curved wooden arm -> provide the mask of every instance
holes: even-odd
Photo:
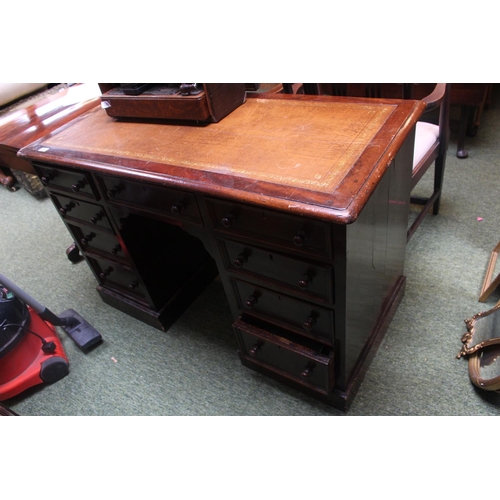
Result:
[[[441,105],[446,93],[446,89],[447,83],[437,83],[433,91],[427,96],[421,100],[426,104],[426,112],[434,109]]]

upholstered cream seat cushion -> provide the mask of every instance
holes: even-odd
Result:
[[[439,135],[439,126],[425,122],[417,122],[416,128],[413,163],[413,169],[419,163],[427,152],[438,139]]]
[[[43,88],[48,84],[46,83],[0,83],[0,106],[7,104],[19,98]]]

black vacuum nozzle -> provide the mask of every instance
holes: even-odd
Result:
[[[61,327],[75,342],[83,351],[87,351],[92,347],[102,341],[102,337],[98,331],[93,327],[82,317],[78,313],[72,309],[68,309],[59,315],[59,319],[64,320],[68,320],[65,325],[63,323]]]
[[[15,295],[18,299],[32,307],[39,315],[43,320],[48,322],[55,326],[60,326],[75,342],[83,351],[87,351],[92,347],[102,341],[102,337],[98,331],[94,328],[82,317],[77,312],[72,309],[65,310],[59,317],[44,306],[39,303],[7,278],[0,273],[0,284]]]

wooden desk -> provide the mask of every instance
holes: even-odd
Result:
[[[279,379],[343,409],[347,409],[405,290],[404,265],[415,124],[424,107],[417,101],[380,101],[331,97],[278,95],[264,99],[252,97],[220,122],[204,126],[118,122],[96,108],[61,131],[20,151],[20,157],[30,160],[98,281],[97,289],[104,301],[158,328],[167,329],[195,296],[219,273],[232,311],[240,358],[245,365]]]
[[[17,170],[31,174],[35,174],[29,162],[17,156],[17,152],[23,147],[46,136],[55,130],[70,122],[78,116],[98,105],[100,101],[99,89],[96,84],[78,84],[72,87],[61,89],[56,93],[45,96],[36,101],[0,117],[0,167],[4,167]]]

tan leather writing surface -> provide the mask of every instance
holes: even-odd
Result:
[[[293,96],[274,94],[265,98],[251,98],[219,122],[205,125],[119,121],[107,115],[105,110],[97,108],[49,137],[20,150],[19,156],[30,160],[63,165],[185,189],[246,203],[283,210],[341,223],[350,223],[356,219],[373,191],[412,131],[425,106],[421,101],[351,98],[323,96]],[[407,155],[398,168],[411,169],[411,156]]]
[[[140,123],[141,134],[131,133],[132,129],[137,130],[138,125],[127,122],[115,122],[110,127],[110,119],[102,113],[93,114],[92,122],[82,122],[86,132],[80,132],[78,124],[46,141],[45,146],[151,161],[205,171],[226,174],[293,187],[300,187],[326,193],[333,192],[357,159],[371,141],[394,110],[394,106],[375,104],[355,105],[348,103],[313,102],[292,100],[273,100],[255,99],[249,101],[234,111],[220,122],[203,126],[152,124]]]

